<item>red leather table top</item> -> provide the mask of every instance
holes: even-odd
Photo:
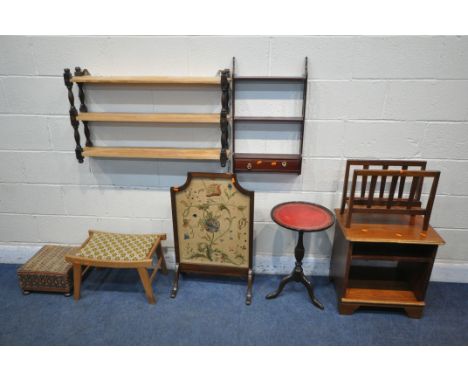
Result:
[[[334,215],[327,209],[319,205],[305,202],[288,202],[277,205],[273,208],[271,214],[272,219],[278,224],[286,228],[298,231],[319,231],[328,228],[334,224]]]

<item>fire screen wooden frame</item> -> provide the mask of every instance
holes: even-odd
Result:
[[[179,187],[171,187],[171,199],[176,260],[175,276],[171,293],[172,298],[176,297],[180,273],[197,273],[209,275],[238,276],[247,276],[247,284],[246,305],[250,304],[252,299],[253,265],[253,226],[254,192],[245,190],[239,185],[235,174],[225,173],[212,173],[188,172],[186,183]]]

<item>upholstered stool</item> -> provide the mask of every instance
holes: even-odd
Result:
[[[151,284],[160,268],[165,275],[167,271],[164,257],[162,252],[161,241],[166,239],[166,234],[124,234],[94,231],[89,231],[89,237],[83,244],[77,253],[66,256],[66,260],[73,265],[74,289],[74,300],[80,299],[80,291],[82,270],[82,266],[88,266],[108,268],[129,268],[137,269],[149,303],[153,304],[156,302]],[[152,274],[148,275],[147,268],[153,268]]]
[[[72,266],[65,260],[65,255],[73,255],[78,251],[78,247],[47,245],[39,250],[34,256],[19,268],[17,272],[19,280],[20,286],[24,294],[28,294],[32,291],[55,292],[63,293],[67,296],[70,295],[72,286],[71,275]]]

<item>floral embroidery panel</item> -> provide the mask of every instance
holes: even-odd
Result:
[[[249,196],[243,194],[236,189],[230,178],[224,179],[192,178],[191,182],[187,189],[176,193],[177,226],[179,242],[179,253],[180,261],[185,263],[218,265],[249,268],[249,239],[250,211],[251,205]]]

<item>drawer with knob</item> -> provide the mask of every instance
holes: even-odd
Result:
[[[301,170],[301,165],[302,159],[300,155],[282,154],[234,154],[234,172],[264,172],[287,173],[293,173],[300,174]]]

